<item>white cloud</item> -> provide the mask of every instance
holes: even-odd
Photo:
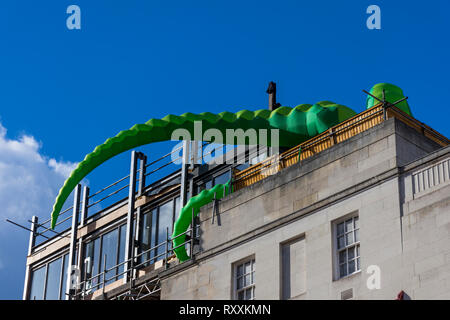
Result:
[[[41,144],[34,137],[27,135],[23,135],[16,139],[8,139],[6,136],[7,131],[0,122],[0,216],[2,219],[9,218],[28,225],[27,219],[34,215],[47,219],[50,214],[53,203],[58,192],[64,181],[77,164],[70,162],[60,162],[41,154],[40,150]]]

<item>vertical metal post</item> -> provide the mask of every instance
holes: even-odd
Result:
[[[184,139],[183,144],[183,156],[181,174],[181,183],[180,206],[182,207],[186,205],[187,199],[188,168],[189,164],[189,149],[190,141]]]
[[[192,156],[191,158],[192,162],[190,166],[191,170],[194,170],[198,164],[198,163],[202,163],[199,160],[198,156],[199,150],[199,142],[197,141],[192,141],[191,146],[191,152]],[[194,180],[190,174],[188,173],[187,179],[189,186],[189,198],[186,198],[186,203],[188,199],[195,195],[194,192]]]
[[[169,268],[168,267],[168,254],[169,248],[168,250],[169,236],[169,230],[167,226],[166,228],[166,235],[165,252],[165,269]]]
[[[192,154],[191,161],[192,159],[191,168],[194,169],[196,164],[201,164],[199,160],[200,160],[198,156],[199,150],[199,141],[194,140],[191,145],[192,147]]]
[[[124,279],[125,284],[132,276],[132,274],[128,272],[130,269],[130,259],[132,258],[134,243],[133,231],[135,204],[136,177],[137,157],[137,153],[133,150],[131,154],[130,175],[128,205],[127,223],[126,230],[125,260],[126,262],[124,265],[125,270]]]
[[[387,120],[387,104],[385,98],[385,90],[384,88],[382,92],[383,108],[383,119],[384,121]]]
[[[145,182],[146,166],[147,157],[143,154],[142,153],[138,153],[139,162],[139,166],[140,170],[139,173],[138,194],[137,192],[138,197],[142,196],[144,191],[145,186]],[[142,217],[141,211],[141,207],[138,207],[136,210],[135,236],[134,239],[136,244],[137,244],[139,243],[141,235],[141,221]],[[136,245],[134,249],[134,256],[137,256],[139,253],[139,247],[140,246]]]
[[[79,215],[80,207],[80,200],[81,186],[79,183],[74,190],[74,199],[72,221],[71,234],[69,255],[67,275],[66,290],[66,299],[71,300],[74,290],[72,287],[72,276],[77,272],[75,262],[76,264],[76,251],[77,231]]]
[[[107,273],[106,270],[107,256],[105,253],[104,257],[103,268],[103,273],[102,288],[102,292],[104,295],[105,291],[105,287],[106,273]]]
[[[194,225],[194,209],[195,211],[194,207],[192,210],[191,225],[191,231],[190,248],[190,258],[193,259],[194,247],[195,230]]]
[[[230,180],[228,194],[231,194],[233,189],[234,177],[234,171],[235,173],[234,165],[231,165],[230,170]]]
[[[83,297],[83,301],[86,294],[86,289],[87,285],[86,287],[87,281],[86,282],[87,274],[87,268],[84,268],[83,281],[82,293],[81,296]]]
[[[84,186],[83,190],[82,201],[81,213],[80,220],[80,227],[82,227],[86,224],[88,212],[89,200],[89,194],[90,190],[88,186]],[[83,275],[83,278],[79,280],[83,281],[85,280],[84,273],[84,252],[83,239],[81,236],[78,241],[78,270],[80,271],[80,275]]]
[[[146,164],[147,158],[148,157],[141,153],[138,154],[139,158],[139,164],[140,168],[139,177],[138,192],[138,196],[141,196],[143,192],[145,185]]]
[[[217,194],[215,191],[214,196],[213,202],[212,217],[211,224],[214,224],[214,219],[216,214],[217,208],[216,209],[217,205]]]
[[[32,254],[32,250],[35,244],[37,227],[38,227],[38,217],[36,216],[32,216],[31,229],[29,237],[29,244],[28,251],[27,255],[29,256]],[[31,272],[31,267],[32,266],[28,265],[26,267],[26,271],[25,278],[23,296],[23,300],[25,300],[28,298],[30,286]]]

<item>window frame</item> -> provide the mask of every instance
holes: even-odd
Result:
[[[98,284],[101,282],[101,274],[103,271],[104,258],[102,253],[103,249],[103,237],[113,231],[117,231],[117,241],[115,250],[116,252],[115,266],[120,262],[120,245],[121,239],[120,234],[120,230],[126,223],[126,219],[121,219],[109,225],[103,229],[97,231],[90,235],[83,243],[83,255],[82,268],[80,277],[80,281],[84,283],[86,292],[96,291],[102,288],[102,286]],[[123,265],[115,268],[116,275],[112,278],[111,276],[112,269],[109,275],[107,274],[111,278],[104,284],[107,285],[122,278],[123,275],[118,276]],[[87,246],[91,244],[94,246],[93,251],[94,256],[96,252],[96,242],[98,239],[98,250],[99,256],[92,259],[92,256],[87,256]],[[88,278],[92,278],[88,286],[86,282],[85,276]],[[90,260],[89,271],[86,267],[88,257]],[[95,269],[94,263],[95,259],[98,259],[98,264]],[[94,279],[96,283],[93,284]]]
[[[27,300],[32,300],[31,294],[33,282],[34,272],[41,268],[45,268],[44,269],[42,300],[47,300],[46,294],[47,296],[48,278],[48,272],[49,264],[61,259],[61,265],[59,277],[58,298],[57,300],[63,300],[65,299],[65,295],[62,291],[64,279],[64,272],[68,272],[64,268],[65,257],[69,252],[67,246],[50,257],[39,263],[31,267],[30,273],[31,273],[29,285],[29,290]],[[63,294],[63,299],[61,298]]]
[[[360,235],[358,237],[358,241],[355,241],[355,231],[358,231],[358,234],[360,234],[360,221],[359,213],[356,211],[333,221],[332,223],[333,251],[334,273],[333,280],[337,281],[338,280],[350,277],[361,272],[361,244]],[[346,263],[346,274],[341,277],[340,270],[340,266],[345,263],[340,263],[339,254],[344,251],[346,252],[345,265]],[[351,233],[353,237],[353,241],[350,245],[346,244],[346,235]],[[355,270],[351,273],[349,273],[349,261],[355,261]],[[348,260],[348,250],[354,248],[355,252],[354,258]],[[346,228],[346,222],[351,219],[352,221],[352,230],[347,232]],[[338,238],[341,236],[345,237],[344,238],[344,246],[341,248],[339,248],[339,242]],[[344,225],[344,229],[343,233],[338,234],[338,227],[342,222]],[[359,227],[355,228],[355,217],[358,221],[358,226]],[[359,261],[359,270],[358,267],[358,259]],[[357,253],[359,250],[359,256]]]
[[[256,271],[256,262],[255,255],[250,256],[235,262],[232,265],[232,300],[239,300],[238,297],[240,292],[244,292],[244,296],[245,298],[245,293],[248,289],[252,289],[252,298],[249,300],[255,300],[256,288],[256,283],[255,279]],[[251,284],[238,289],[238,279],[241,278],[245,279],[246,275],[250,275]],[[250,272],[245,274],[245,264],[250,262]],[[243,265],[244,270],[242,275],[238,276],[238,267]],[[244,299],[244,301],[248,299]]]

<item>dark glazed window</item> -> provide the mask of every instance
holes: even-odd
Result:
[[[47,277],[46,295],[45,298],[47,300],[57,300],[59,299],[59,295],[61,276],[61,271],[62,259],[60,258],[48,264]]]
[[[31,288],[29,299],[32,300],[43,300],[44,296],[44,284],[45,280],[46,266],[45,266],[33,271],[32,275],[32,279]]]
[[[65,254],[63,258],[64,261],[63,265],[62,274],[62,288],[60,294],[60,298],[61,300],[65,300],[66,298],[65,289],[66,291],[67,274],[68,262],[68,258],[69,254]]]
[[[106,269],[110,269],[118,264],[118,229],[115,229],[107,233],[102,236],[102,253],[100,259],[102,261],[101,266],[101,270],[103,273],[104,264],[104,260],[106,256]],[[110,283],[116,280],[117,268],[107,271],[106,276],[107,283]]]

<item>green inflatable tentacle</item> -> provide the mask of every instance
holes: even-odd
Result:
[[[202,135],[210,128],[217,129],[226,137],[226,129],[241,129],[245,130],[252,129],[279,129],[279,145],[285,147],[292,147],[306,140],[355,115],[354,111],[347,107],[326,101],[322,101],[313,105],[305,104],[293,108],[287,107],[281,107],[273,111],[265,109],[254,111],[243,110],[236,113],[225,112],[218,114],[213,114],[208,112],[199,114],[186,113],[180,116],[169,115],[162,119],[152,119],[145,123],[136,125],[128,130],[122,131],[116,136],[107,140],[101,145],[97,147],[80,162],[61,188],[54,204],[51,217],[51,227],[54,228],[63,204],[74,188],[83,178],[99,165],[111,158],[123,152],[139,146],[155,142],[171,140],[172,132],[177,129],[187,129],[195,141],[194,128],[194,121],[202,121]],[[399,87],[385,83],[375,85],[369,92],[381,100],[384,88],[386,100],[392,103],[403,98],[403,92]],[[404,101],[396,106],[411,116],[408,102]],[[378,103],[368,95],[367,102],[367,109],[372,107]],[[271,145],[270,136],[268,133],[266,145]],[[264,144],[264,141],[258,141],[259,144]],[[241,143],[238,140],[235,144]]]
[[[381,83],[374,85],[370,91],[371,94],[380,99],[382,99],[383,95],[383,89],[384,91],[385,97],[388,102],[393,103],[400,100],[404,98],[404,95],[402,89],[394,85],[387,83]],[[412,114],[408,102],[405,100],[395,106],[412,117]],[[368,109],[374,106],[380,102],[375,99],[368,94],[366,104]]]
[[[204,190],[197,195],[190,198],[186,205],[180,210],[180,213],[174,225],[174,230],[172,235],[174,252],[180,262],[186,261],[190,258],[187,254],[185,247],[180,245],[185,242],[186,234],[180,235],[187,230],[192,221],[192,218],[197,216],[201,207],[209,203],[216,197],[216,199],[221,199],[231,192],[230,187],[230,181],[225,184],[216,184],[213,188]]]
[[[51,217],[51,226],[54,228],[63,204],[74,188],[83,178],[99,165],[111,158],[123,152],[139,146],[155,142],[172,140],[172,132],[177,129],[186,129],[194,139],[194,121],[202,121],[202,133],[211,128],[217,129],[226,137],[226,129],[256,129],[279,129],[279,146],[292,147],[357,114],[350,108],[327,101],[323,101],[312,105],[300,105],[294,108],[282,107],[272,111],[266,109],[254,111],[243,110],[236,113],[225,112],[214,114],[208,112],[199,114],[186,113],[180,116],[169,115],[161,119],[152,119],[144,124],[137,124],[128,130],[122,131],[116,136],[107,140],[101,145],[96,147],[92,153],[88,154],[66,180],[55,201]],[[267,134],[267,145],[271,146],[270,134]]]

